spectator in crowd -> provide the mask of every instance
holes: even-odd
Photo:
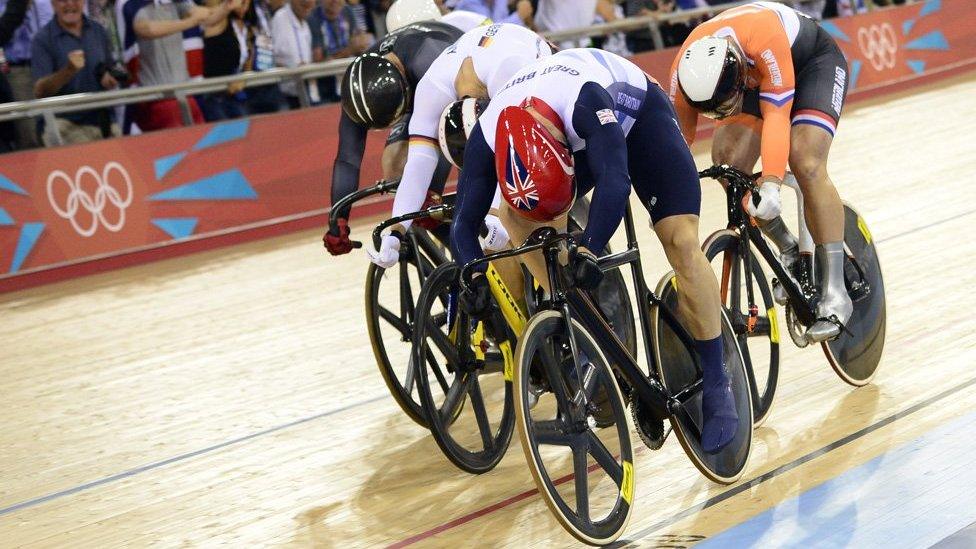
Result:
[[[274,68],[275,64],[271,24],[274,15],[284,4],[284,0],[254,0],[253,5],[257,23],[252,27],[253,41],[253,71],[263,71]],[[276,112],[282,109],[284,104],[284,98],[277,84],[269,84],[247,88],[247,108],[249,113],[256,114]]]
[[[37,32],[32,40],[31,67],[34,80],[34,94],[37,98],[76,93],[94,92],[116,88],[119,84],[114,75],[110,40],[104,28],[83,14],[83,0],[53,0],[54,18]],[[45,146],[57,145],[57,132],[65,143],[82,143],[119,135],[119,129],[112,119],[111,111],[107,109],[58,114],[55,119],[56,127],[46,127],[43,136]]]
[[[367,5],[369,12],[370,18],[373,24],[371,28],[375,36],[380,37],[387,35],[387,30],[385,21],[387,13],[394,0],[366,0],[365,4]]]
[[[347,4],[348,8],[357,27],[363,31],[372,33],[372,23],[368,14],[369,10],[367,4],[362,0],[348,0]]]
[[[626,0],[625,9],[625,15],[629,17],[636,16],[659,15],[665,15],[681,9],[691,9],[709,6],[704,0]],[[694,25],[682,23],[661,23],[659,27],[664,47],[680,46],[687,37]],[[639,52],[654,49],[655,45],[650,30],[641,30],[628,33],[628,45],[633,52]]]
[[[190,80],[183,40],[183,31],[205,25],[211,25],[216,21],[225,17],[239,0],[226,0],[213,10],[196,5],[187,0],[128,0],[124,9],[134,10],[132,27],[136,36],[139,54],[139,82],[145,86],[180,83]],[[177,99],[164,99],[137,105],[134,114],[135,121],[143,132],[182,126],[182,116]],[[196,100],[187,98],[191,112],[192,122],[197,123],[204,121]]]
[[[837,17],[844,17],[866,12],[867,8],[864,0],[828,0],[825,5],[822,17],[826,19]]]
[[[53,18],[53,9],[50,0],[32,0],[28,5],[25,16],[11,38],[2,43],[4,54],[9,70],[6,76],[15,101],[27,101],[33,99],[33,81],[30,68],[31,58],[31,42],[34,35]],[[37,134],[35,121],[31,119],[15,120],[18,147],[24,149],[38,146]],[[10,0],[0,0],[0,10],[4,9]]]
[[[9,42],[14,33],[21,25],[26,15],[29,0],[10,0],[2,10],[0,17],[0,45]],[[9,152],[16,148],[17,131],[12,121],[0,122],[0,152]],[[10,85],[6,77],[6,70],[0,70],[0,104],[15,101]],[[2,48],[0,48],[0,68],[6,69],[6,60]]]
[[[115,61],[121,61],[123,58],[123,50],[116,18],[115,9],[115,0],[86,0],[86,4],[85,13],[91,20],[99,24],[105,29],[110,41],[112,57]]]
[[[205,78],[233,75],[250,69],[253,63],[253,54],[251,30],[256,24],[257,17],[250,0],[234,0],[226,17],[211,24],[203,26],[204,44],[204,66],[203,73]],[[205,121],[212,121],[242,117],[245,113],[245,105],[246,95],[243,88],[243,82],[236,82],[229,85],[226,90],[205,94],[199,97],[200,105]],[[207,0],[208,7],[217,8],[220,0]]]
[[[534,28],[533,18],[534,12],[531,0],[447,0],[442,4],[451,10],[460,10],[474,12],[491,19],[497,23],[511,23]],[[566,1],[567,5],[573,1],[555,0],[554,4]],[[591,9],[588,23],[592,21],[592,13]]]
[[[272,20],[272,32],[275,66],[290,68],[312,63],[311,36],[311,30],[306,20],[314,7],[315,0],[289,0],[283,7],[276,12]],[[281,83],[281,89],[291,109],[300,106],[299,93],[296,82],[292,80]],[[317,87],[312,83],[306,82],[310,101],[314,104],[320,101]]]
[[[311,33],[312,57],[314,62],[356,56],[364,52],[373,44],[374,38],[356,19],[353,10],[342,0],[322,0],[321,4],[314,9],[308,18]],[[318,84],[321,99],[326,102],[339,101],[336,76],[319,79]]]
[[[614,4],[609,0],[539,0],[534,20],[536,29],[541,32],[553,32],[584,27],[591,25],[597,13],[604,21],[611,22],[617,19],[614,9]],[[558,45],[560,49],[579,47],[587,47],[591,44],[589,37],[580,39],[561,41]]]

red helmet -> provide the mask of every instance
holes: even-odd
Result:
[[[497,176],[501,186],[502,195],[514,211],[531,220],[543,222],[550,221],[566,212],[572,207],[575,197],[575,182],[572,156],[568,148],[557,140],[551,133],[524,108],[511,106],[504,109],[498,118],[495,141],[495,156]]]

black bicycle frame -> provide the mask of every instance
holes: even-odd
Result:
[[[552,228],[539,229],[519,248],[489,255],[465,264],[461,271],[461,285],[468,284],[476,267],[487,262],[520,255],[543,249],[547,263],[552,305],[551,309],[560,311],[569,324],[574,317],[587,329],[610,360],[611,366],[629,383],[641,405],[660,419],[679,413],[683,404],[701,389],[701,367],[692,336],[685,329],[672,311],[647,287],[643,273],[631,208],[628,203],[624,220],[628,246],[627,250],[601,257],[599,261],[604,272],[630,264],[635,289],[638,293],[638,303],[645,355],[651,371],[646,374],[642,371],[635,357],[631,356],[589,294],[574,287],[567,288],[559,274],[559,243],[566,241],[571,251],[576,245],[571,235],[558,233]],[[698,380],[672,395],[654,373],[659,367],[650,342],[650,307],[657,305],[663,319],[688,349],[698,373]],[[573,330],[566,328],[573,356],[578,356]]]
[[[736,228],[740,235],[745,235],[748,239],[741,239],[740,255],[745,265],[748,297],[750,303],[754,303],[753,290],[751,282],[751,262],[749,256],[748,242],[752,244],[771,268],[789,297],[791,303],[805,305],[792,307],[798,320],[805,325],[809,326],[817,320],[814,313],[813,301],[816,296],[808,294],[784,267],[763,236],[759,228],[742,208],[742,201],[748,192],[752,192],[757,197],[758,191],[752,176],[730,166],[715,166],[700,172],[699,176],[726,180],[727,210],[730,228]]]

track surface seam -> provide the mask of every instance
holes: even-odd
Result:
[[[127,478],[251,440],[379,401],[388,396],[383,394],[331,410],[296,420],[190,452],[185,453],[123,471],[119,473],[77,485],[73,487],[16,503],[0,509],[0,517],[9,514]],[[886,242],[940,225],[976,213],[976,208],[878,240],[877,243]],[[523,493],[490,506],[492,512],[530,495]],[[477,511],[461,518],[471,517],[469,521],[486,514]],[[682,512],[692,513],[704,507],[692,507]],[[652,528],[658,529],[671,523],[659,523]],[[701,505],[709,506],[719,502],[710,500]],[[453,527],[462,524],[452,520]],[[976,381],[972,380],[962,385],[968,385]],[[762,477],[756,477],[751,483]],[[639,537],[647,535],[643,532]]]

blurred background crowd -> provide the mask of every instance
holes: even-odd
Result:
[[[0,0],[0,103],[69,94],[95,92],[136,85],[147,86],[300,65],[358,55],[386,35],[385,16],[394,0]],[[436,0],[441,11],[464,10],[479,13],[492,20],[524,25],[540,32],[567,30],[627,17],[667,13],[726,3],[731,0]],[[78,143],[120,135],[124,130],[145,132],[182,125],[180,106],[174,98],[135,105],[124,115],[111,108],[59,114],[54,119],[64,143]],[[298,91],[294,81],[246,88],[235,82],[222,91],[195,96],[189,100],[193,122],[214,121],[299,107]],[[0,152],[53,144],[52,130],[41,120],[26,119],[0,124]],[[560,47],[599,46],[625,56],[655,48],[649,29],[561,43]],[[864,9],[864,0],[794,0],[785,2],[816,19],[850,15]],[[315,105],[339,100],[336,76],[309,83],[308,96]],[[697,21],[661,26],[665,47],[679,45]],[[901,3],[905,0],[872,0],[875,5]]]

